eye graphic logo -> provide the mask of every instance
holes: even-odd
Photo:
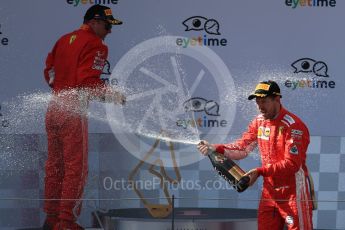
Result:
[[[220,35],[219,28],[220,27],[218,21],[214,19],[207,19],[206,17],[200,16],[195,16],[188,18],[184,21],[181,23],[186,27],[185,31],[191,31],[189,30],[200,31],[205,30],[208,34],[219,35]]]
[[[325,77],[329,77],[327,71],[328,73],[328,67],[326,63],[321,61],[315,61],[314,59],[308,58],[301,58],[303,59],[299,59],[291,64],[291,66],[295,69],[294,73],[300,73],[298,72],[308,73],[313,72],[316,76]]]
[[[207,115],[214,116],[220,116],[219,111],[219,104],[216,102],[212,100],[207,100],[203,98],[199,97],[193,97],[183,103],[183,106],[186,112],[192,111],[195,112],[200,112],[204,111]]]

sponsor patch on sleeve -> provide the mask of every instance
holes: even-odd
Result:
[[[293,140],[301,140],[303,137],[303,131],[301,130],[296,129],[292,129],[291,132],[291,136]]]
[[[99,70],[103,70],[104,66],[106,61],[104,57],[105,55],[105,53],[101,51],[97,51],[95,57],[94,56],[94,61],[92,67],[92,69]]]
[[[286,224],[289,225],[289,226],[294,224],[294,221],[292,216],[287,216],[285,220]]]
[[[291,125],[295,123],[295,121],[292,117],[287,114],[283,117],[283,121],[284,120],[290,125]]]
[[[303,135],[303,131],[295,129],[292,129],[291,132],[292,135],[298,135],[302,136]]]
[[[298,149],[296,145],[293,145],[290,149],[289,151],[291,154],[298,155]]]

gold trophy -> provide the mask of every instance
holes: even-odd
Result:
[[[235,162],[230,159],[227,159],[224,155],[219,153],[215,151],[211,151],[208,155],[209,158],[216,171],[218,171],[219,175],[221,176],[233,186],[237,192],[242,192],[246,190],[248,188],[250,179],[248,176],[243,176],[246,172],[241,169]]]
[[[167,217],[171,213],[173,209],[172,205],[173,201],[171,197],[169,192],[167,183],[173,184],[177,184],[181,181],[181,177],[179,169],[177,163],[174,148],[172,142],[168,142],[170,152],[174,170],[177,179],[174,179],[168,175],[165,169],[163,161],[159,158],[155,159],[150,165],[148,171],[153,175],[160,179],[160,186],[163,191],[168,204],[159,204],[151,203],[149,199],[145,198],[143,193],[139,189],[137,186],[135,176],[141,171],[139,170],[144,170],[144,165],[147,160],[152,157],[154,152],[156,151],[161,139],[157,138],[151,149],[145,154],[143,158],[129,175],[129,181],[133,186],[134,190],[140,198],[144,205],[151,215],[152,217],[157,218],[163,218]],[[154,169],[158,166],[158,170]]]

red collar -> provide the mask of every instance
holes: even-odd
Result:
[[[80,30],[86,31],[91,33],[94,34],[95,34],[93,30],[90,26],[86,24],[82,24],[80,28]]]
[[[286,110],[282,105],[280,109],[280,110],[276,118],[275,118],[271,121],[278,121],[282,119],[285,115],[287,111]]]

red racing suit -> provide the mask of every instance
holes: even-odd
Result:
[[[75,221],[80,213],[81,201],[88,170],[88,131],[87,110],[89,98],[102,98],[109,90],[104,84],[100,78],[108,53],[108,48],[103,42],[91,29],[88,25],[83,24],[80,29],[61,37],[56,43],[53,49],[48,55],[46,62],[46,67],[44,71],[45,79],[52,89],[52,97],[49,103],[46,115],[46,128],[48,140],[48,156],[45,167],[45,195],[44,209],[48,216],[55,216],[59,220]]]
[[[271,120],[267,119],[265,120],[262,115],[258,115],[250,124],[247,131],[243,134],[241,138],[233,143],[227,144],[215,144],[216,151],[223,154],[230,159],[244,159],[257,145],[261,155],[262,167],[257,168],[258,174],[263,176],[263,188],[258,211],[258,224],[259,230],[282,230],[285,222],[289,230],[308,230],[312,229],[312,205],[307,178],[308,172],[306,165],[306,152],[310,141],[308,128],[305,125],[299,118],[282,107],[277,117]]]

